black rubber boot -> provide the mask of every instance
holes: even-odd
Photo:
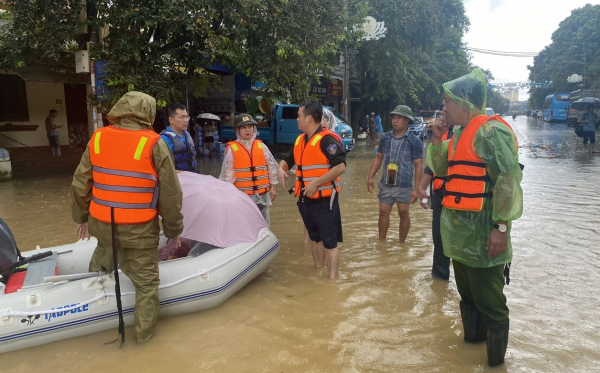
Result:
[[[487,320],[485,315],[478,311],[477,307],[474,305],[469,305],[462,301],[460,303],[461,316],[463,324],[464,334],[464,340],[472,343],[485,341],[487,336]]]
[[[498,324],[496,325],[488,325],[487,332],[487,338],[486,343],[487,351],[488,365],[493,367],[504,363],[504,358],[506,353],[509,333],[509,324]]]

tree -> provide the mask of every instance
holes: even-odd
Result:
[[[231,67],[234,71],[248,74],[253,80],[265,83],[265,90],[277,95],[287,95],[288,89],[296,99],[306,97],[308,85],[329,72],[344,43],[353,37],[354,24],[348,25],[347,21],[356,19],[351,12],[349,17],[337,0],[154,0],[87,0],[83,21],[80,21],[81,0],[39,0],[33,1],[7,0],[14,23],[0,29],[0,68],[11,69],[36,65],[66,64],[72,67],[72,52],[77,49],[84,49],[86,41],[94,41],[90,34],[80,38],[77,33],[81,26],[102,30],[100,41],[92,44],[92,58],[106,61],[105,76],[113,101],[129,90],[141,90],[156,97],[160,105],[184,98],[186,85],[197,96],[207,96],[210,88],[221,86],[221,76],[211,72],[210,66],[217,63]]]
[[[353,116],[353,127],[357,126],[364,113],[373,111],[387,113],[400,103],[409,105],[413,109],[439,107],[442,97],[441,84],[469,72],[469,57],[462,48],[462,37],[469,23],[461,0],[425,0],[417,2],[406,0],[372,0],[368,2],[372,9],[370,13],[378,20],[384,21],[388,30],[385,38],[378,41],[369,41],[362,43],[356,56],[356,69],[361,72],[359,79],[362,92],[361,101]]]
[[[80,16],[82,5],[81,1],[57,0],[42,0],[34,1],[6,0],[3,4],[9,11],[5,16],[12,22],[0,27],[0,69],[10,69],[32,67],[38,64],[43,64],[53,68],[73,64],[73,53],[79,49],[78,36],[81,27]]]
[[[600,22],[600,5],[589,5],[573,10],[570,16],[566,18],[559,24],[559,28],[552,34],[552,43],[541,51],[534,59],[534,64],[527,67],[530,71],[529,79],[533,82],[553,81],[553,89],[543,88],[533,88],[530,93],[529,106],[533,108],[542,108],[546,94],[561,92],[570,92],[573,88],[572,84],[567,82],[567,77],[575,73],[583,76],[585,67],[585,88],[600,88]]]

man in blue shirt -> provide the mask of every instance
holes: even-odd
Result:
[[[379,193],[380,209],[378,225],[379,231],[379,240],[385,241],[390,222],[390,213],[395,202],[400,216],[399,233],[399,242],[402,243],[406,240],[410,227],[409,206],[418,199],[418,186],[421,180],[423,160],[423,144],[418,137],[408,132],[408,125],[414,122],[411,109],[404,105],[399,105],[390,113],[393,130],[382,135],[377,154],[374,159],[368,176],[367,190],[372,194],[374,187],[374,182],[373,178],[383,163],[383,174],[379,184]]]
[[[594,106],[590,105],[587,112],[582,114],[578,119],[578,123],[583,123],[583,145],[586,152],[588,151],[588,140],[591,144],[592,153],[600,153],[600,152],[595,150],[595,123],[598,119],[598,115],[594,111]]]
[[[161,131],[161,137],[167,144],[174,157],[175,165],[176,170],[185,171],[198,172],[197,168],[196,155],[193,141],[190,134],[187,130],[190,117],[185,106],[179,103],[174,103],[166,107],[166,115],[169,124],[165,131]]]

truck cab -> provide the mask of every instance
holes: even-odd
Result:
[[[263,121],[258,121],[257,128],[258,131],[257,138],[270,145],[279,144],[294,144],[298,136],[302,133],[298,128],[298,124],[297,120],[299,105],[295,104],[277,104],[272,107],[270,115],[265,117]],[[340,136],[345,151],[348,152],[354,148],[354,141],[351,127],[340,120],[337,111],[334,111],[337,121],[337,127],[333,130]],[[222,126],[221,131],[221,137],[225,143],[238,138],[232,126]],[[331,109],[328,106],[323,108]]]

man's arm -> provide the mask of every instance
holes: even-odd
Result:
[[[279,163],[277,172],[277,176],[279,184],[285,189],[286,187],[286,181],[289,177],[288,172],[290,168],[294,166],[295,163],[293,153],[293,146],[288,152],[283,155],[283,159]]]
[[[427,193],[427,187],[432,184],[431,183],[432,179],[432,175],[426,171],[429,169],[426,167],[424,172],[418,185],[418,190],[419,196],[421,199],[430,198],[430,197]],[[427,205],[421,202],[420,205],[425,209],[427,209]]]
[[[372,193],[374,189],[374,179],[373,179],[381,166],[383,162],[383,157],[384,159],[383,153],[384,145],[383,147],[384,137],[382,137],[379,142],[378,151],[373,161],[368,175],[367,186],[369,193]]]
[[[336,166],[332,167],[328,172],[314,180],[310,182],[305,186],[303,195],[308,197],[312,196],[316,193],[318,186],[325,183],[330,182],[334,180],[345,172],[346,168],[345,163],[341,163]]]
[[[421,181],[423,170],[423,159],[422,158],[413,160],[415,168],[414,172],[415,172],[414,188],[411,193],[411,204],[416,202],[419,198],[419,186]]]
[[[73,179],[71,187],[71,207],[72,217],[75,222],[79,224],[87,223],[89,214],[89,206],[92,196],[92,187],[93,183],[92,174],[92,167],[89,154],[89,147],[88,145],[82,156],[79,164],[73,176]]]
[[[166,238],[175,239],[183,232],[183,217],[181,212],[182,206],[182,192],[181,188],[174,165],[173,157],[164,141],[159,140],[155,145],[153,149],[153,159],[155,167],[158,173],[159,183],[159,191],[158,206],[159,212],[162,217],[162,225]]]
[[[492,207],[492,220],[498,224],[509,224],[510,221],[518,219],[522,215],[523,205],[523,193],[520,184],[522,177],[522,171],[518,162],[518,146],[516,138],[512,130],[500,123],[491,121],[482,126],[475,135],[474,146],[477,155],[486,163],[490,178],[494,181]],[[496,229],[491,229],[487,244],[488,256],[493,257],[505,251],[507,246],[509,232],[503,233]]]
[[[374,189],[374,181],[373,179],[375,175],[378,171],[382,164],[383,160],[383,153],[379,152],[378,152],[373,161],[368,175],[367,190],[368,188],[369,193],[372,193]]]

